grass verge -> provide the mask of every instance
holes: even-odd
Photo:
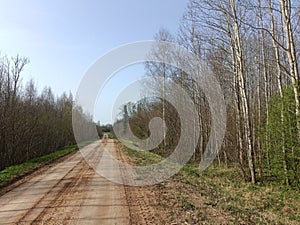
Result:
[[[238,168],[223,168],[211,166],[203,172],[199,172],[197,164],[190,164],[183,167],[180,172],[161,184],[157,185],[157,194],[161,208],[166,213],[164,225],[172,222],[194,224],[300,224],[300,191],[276,183],[258,183],[254,185],[249,183],[244,182],[242,177]],[[163,158],[150,152],[144,151],[135,151],[122,146],[122,150],[131,158],[136,165],[147,165],[161,161]]]
[[[34,158],[24,163],[8,167],[0,172],[0,188],[8,185],[18,178],[23,176],[29,173],[42,166],[50,163],[59,158],[78,150],[78,149],[77,145],[73,145],[71,146],[67,146],[59,150],[49,154],[40,157]]]
[[[160,156],[149,151],[139,151],[133,150],[128,148],[123,145],[120,146],[121,150],[123,150],[129,157],[133,159],[135,164],[140,166],[144,166],[159,162],[163,160],[163,157]]]

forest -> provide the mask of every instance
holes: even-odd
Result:
[[[300,5],[300,0],[210,0],[128,1],[57,2],[53,1],[3,1],[0,24],[0,177],[0,224],[222,224],[300,224]],[[77,84],[77,90],[72,89]]]
[[[245,181],[254,183],[261,182],[277,182],[283,185],[298,187],[300,183],[300,131],[299,64],[300,42],[298,38],[300,33],[300,9],[299,2],[290,0],[190,0],[180,23],[180,27],[177,34],[172,34],[165,28],[160,29],[155,36],[155,40],[174,42],[183,46],[196,55],[209,66],[221,85],[227,105],[227,117],[226,132],[221,151],[215,161],[215,165],[222,167],[238,167]],[[164,118],[167,128],[165,141],[153,152],[167,157],[174,149],[180,137],[180,124],[178,114],[172,105],[163,99],[154,101],[145,99],[134,104],[130,103],[123,108],[123,120],[129,120],[132,131],[140,138],[145,138],[149,136],[148,124],[151,119],[158,116]],[[148,76],[152,78],[154,83],[157,77],[163,78],[165,82],[172,81],[184,88],[193,100],[199,117],[200,133],[193,161],[200,161],[208,141],[211,128],[211,115],[207,98],[197,82],[184,72],[165,63],[147,62],[145,66]],[[151,54],[162,58],[171,56],[165,52],[163,48],[155,48]],[[155,85],[159,91],[163,91],[160,85]]]
[[[65,92],[57,98],[50,87],[45,87],[39,95],[38,89],[33,80],[31,80],[24,84],[22,79],[24,70],[29,62],[28,58],[17,55],[11,58],[4,56],[0,58],[0,152],[0,170],[12,165],[20,164],[33,158],[45,155],[53,152],[65,146],[76,144],[73,133],[72,122],[72,113],[75,113],[77,120],[83,124],[88,124],[93,123],[91,118],[82,112],[81,107],[73,107],[73,97],[71,93],[68,96]]]
[[[298,1],[286,0],[190,0],[183,15],[177,34],[172,34],[165,28],[160,29],[155,36],[156,40],[173,42],[185,47],[207,64],[220,83],[227,105],[227,117],[226,132],[219,155],[215,160],[216,165],[222,167],[238,167],[245,181],[252,183],[274,181],[289,186],[299,186],[300,182],[300,99],[299,68],[300,42],[298,38],[300,33],[300,7]],[[18,56],[10,58],[2,55],[0,62],[0,170],[5,168],[54,151],[61,147],[75,143],[72,125],[72,113],[82,125],[89,124],[96,125],[91,116],[85,115],[81,108],[73,105],[74,100],[71,93],[56,97],[50,87],[46,87],[39,94],[33,79],[24,84],[22,74],[30,60],[26,57]],[[180,137],[180,124],[178,114],[172,105],[163,99],[156,101],[140,101],[134,105],[130,102],[124,109],[124,119],[129,120],[132,131],[141,139],[149,136],[148,124],[151,119],[158,116],[165,120],[167,128],[166,138],[154,152],[167,157],[174,149]],[[172,81],[184,88],[196,106],[200,127],[200,133],[193,159],[196,162],[200,161],[208,141],[211,129],[211,113],[207,98],[197,82],[184,72],[165,63],[147,62],[145,68],[148,76],[153,78],[154,85],[160,90],[161,85],[155,85],[155,80],[158,76],[166,81]],[[153,49],[151,54],[161,58],[173,56],[166,55],[163,49]],[[99,134],[101,129],[97,127]]]

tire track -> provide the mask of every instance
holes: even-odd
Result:
[[[70,171],[63,177],[25,214],[19,221],[20,225],[24,221],[31,221],[33,220],[32,224],[55,224],[59,221],[61,221],[57,224],[67,224],[76,214],[79,210],[81,205],[84,200],[85,185],[89,180],[89,178],[95,174],[94,170],[91,168],[83,158],[81,159]],[[41,205],[42,201],[48,202],[49,203],[41,210],[36,206]],[[94,159],[98,159],[94,156],[96,153],[96,151],[92,151],[87,155]],[[53,190],[60,185],[61,187],[58,192]],[[36,217],[34,218],[30,218],[31,213]],[[35,215],[34,211],[39,211],[38,215]],[[99,146],[95,144],[95,148]],[[27,220],[26,217],[29,217]]]
[[[53,190],[58,187],[64,182],[66,182],[66,177],[68,177],[82,162],[82,160],[81,160],[75,164],[62,178],[39,199],[23,216],[19,219],[17,223],[20,224],[22,224],[22,222],[26,222],[26,219],[26,218],[30,216],[30,215],[34,215],[33,211],[40,211],[41,209],[41,208],[37,206],[41,205],[41,202],[47,198],[51,192],[55,193],[58,192]],[[40,214],[39,212],[38,216]],[[27,220],[31,220],[29,219],[27,219]],[[63,187],[65,186],[64,184]],[[44,175],[43,177],[45,177]]]
[[[101,145],[106,146],[117,159],[126,162],[126,156],[122,153],[118,147],[118,141],[104,140],[102,143],[96,142],[84,148],[81,154],[88,158],[89,165],[79,153],[54,166],[49,170],[44,171],[36,177],[30,178],[31,182],[25,182],[17,188],[0,197],[1,204],[0,209],[0,224],[45,224],[49,225],[60,224],[142,224],[159,224],[159,221],[155,221],[153,207],[150,203],[151,197],[149,198],[148,188],[131,187],[124,185],[115,184],[100,176],[94,171],[93,166],[97,166],[102,155],[104,148],[100,148]],[[128,171],[121,167],[111,170],[117,176],[121,176],[124,181],[130,179]]]
[[[145,188],[143,187],[137,187],[124,185],[124,189],[126,196],[126,200],[129,207],[130,219],[130,224],[148,225],[153,224],[159,224],[159,221],[156,221],[155,216],[154,210],[150,203],[151,202],[145,192]],[[119,148],[119,147],[115,141],[115,146],[117,154],[118,159],[123,162],[127,162],[127,161],[124,155]],[[124,183],[129,180],[129,173],[127,172],[125,167],[120,168],[120,169]]]
[[[16,182],[0,191],[0,197],[8,193],[13,191],[16,187],[17,188],[27,182],[33,181],[30,186],[28,186],[22,189],[22,191],[26,191],[33,186],[38,183],[51,173],[52,173],[53,170],[55,170],[56,166],[64,160],[68,159],[71,160],[77,156],[73,154],[75,153],[71,153],[71,155],[67,155],[60,158],[54,161],[53,164],[49,164],[41,167],[42,168],[37,168],[37,170],[30,174],[26,175],[18,181],[16,181]],[[2,201],[2,204],[5,204],[5,201]],[[39,175],[38,179],[37,180],[36,176]],[[15,196],[19,193],[15,193],[14,196]]]
[[[86,162],[82,161],[80,165],[81,169],[77,173],[70,175],[70,182],[67,182],[63,188],[55,197],[49,204],[49,206],[45,208],[33,222],[32,224],[40,224],[41,222],[44,224],[52,224],[60,220],[60,224],[64,224],[68,221],[72,219],[76,213],[80,208],[81,205],[84,198],[84,184],[89,181],[86,175],[90,173],[92,169],[88,166]]]

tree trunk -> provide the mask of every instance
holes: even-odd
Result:
[[[253,149],[251,136],[250,117],[248,103],[248,97],[246,91],[246,84],[244,76],[244,63],[243,54],[240,35],[240,29],[237,16],[235,4],[235,0],[230,0],[230,5],[232,12],[233,16],[234,28],[235,40],[235,44],[237,64],[237,69],[238,83],[240,87],[241,102],[242,110],[244,124],[245,144],[246,142],[247,152],[248,164],[252,183],[256,183],[255,167],[254,164]]]
[[[284,102],[283,97],[282,83],[281,78],[282,80],[281,72],[282,74],[280,63],[280,54],[279,47],[276,41],[275,40],[275,21],[272,7],[271,6],[271,0],[268,1],[269,5],[269,12],[271,20],[271,24],[272,34],[273,38],[272,39],[273,47],[275,52],[276,66],[277,75],[276,76],[277,85],[281,103],[280,114],[280,119],[282,127],[284,127]],[[283,130],[281,132],[281,149],[283,156],[283,165],[285,176],[285,181],[287,185],[290,183],[288,176],[287,162],[286,157],[285,135],[285,134]]]

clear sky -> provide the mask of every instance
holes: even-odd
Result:
[[[187,0],[73,0],[0,0],[0,49],[1,55],[13,56],[17,54],[28,57],[31,61],[24,72],[24,81],[33,78],[40,90],[45,86],[50,86],[58,96],[65,91],[75,93],[82,77],[91,64],[95,62],[98,58],[113,48],[130,42],[153,39],[154,34],[162,27],[167,28],[172,34],[177,32],[179,22],[185,10]],[[103,122],[110,122],[107,115],[99,119]],[[121,84],[115,86],[111,85],[109,90],[117,89]]]

